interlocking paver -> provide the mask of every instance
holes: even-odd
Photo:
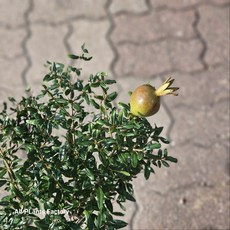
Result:
[[[116,26],[112,34],[112,38],[115,43],[130,42],[140,43],[143,44],[147,42],[161,39],[166,37],[183,38],[185,39],[194,37],[196,36],[195,32],[193,28],[193,24],[195,20],[194,10],[191,10],[183,12],[179,12],[175,13],[168,10],[163,10],[158,12],[153,11],[152,13],[139,16],[131,16],[127,14],[120,15],[114,18],[114,22]]]
[[[228,0],[212,0],[211,2],[217,5],[223,6],[227,6],[225,5],[230,4],[230,1]]]
[[[192,8],[191,10],[183,11],[176,12],[168,10],[162,10],[157,13],[158,16],[160,20],[161,30],[164,30],[169,37],[180,38],[186,39],[190,38],[195,37],[195,33],[194,30],[193,25],[196,19],[195,16],[194,11]]]
[[[169,0],[171,1],[165,0],[150,0],[150,3],[153,8],[160,8],[165,7],[173,9],[182,9],[187,8],[193,6],[194,6],[199,3],[203,3],[208,1],[206,0]]]
[[[173,138],[179,145],[186,143],[187,138],[192,141],[195,137],[199,143],[206,142],[203,144],[209,146],[207,141],[214,142],[216,138],[228,133],[228,127],[225,125],[228,121],[228,109],[227,102],[229,98],[229,80],[227,74],[229,70],[227,66],[220,66],[220,67],[194,75],[178,74],[171,74],[175,75],[178,85],[181,86],[179,94],[183,96],[184,100],[177,100],[168,96],[167,101],[171,108],[171,110],[175,117],[177,126],[178,123],[178,128],[184,123],[185,127],[182,127],[183,132],[187,133],[180,136],[178,132],[173,132],[174,138]],[[197,130],[202,127],[202,132],[199,134],[203,134],[202,138],[199,138]],[[184,115],[188,118],[186,123],[181,120]],[[215,129],[216,125],[220,125],[221,129]],[[195,126],[198,128],[191,128]]]
[[[205,60],[209,65],[213,65],[225,62],[225,63],[229,62],[229,7],[224,8],[205,5],[199,8],[200,14],[200,23],[198,24],[198,28],[201,32],[201,33],[207,44],[208,49],[205,56]]]
[[[0,27],[2,26],[13,27],[13,28],[24,25],[25,22],[24,15],[29,5],[29,0],[21,1],[19,6],[17,0],[10,0],[12,1],[5,0],[1,0],[0,3]]]
[[[137,1],[129,0],[123,1],[125,0],[115,0],[117,1],[112,1],[112,3],[110,7],[111,12],[114,13],[128,12],[129,13],[142,13],[147,11],[148,9],[148,7],[145,0],[141,0]]]
[[[178,188],[177,190],[171,190],[166,194],[159,194],[154,191],[146,190],[144,186],[139,186],[138,194],[143,204],[139,211],[142,214],[136,215],[133,224],[133,229],[149,229],[153,230],[158,229],[200,229],[228,229],[229,225],[229,219],[228,215],[229,205],[225,203],[229,198],[229,185],[224,183],[217,183],[214,187],[192,186]]]
[[[0,81],[1,79],[0,88],[0,103],[8,98],[8,96],[12,96],[18,99],[24,91],[23,79],[21,75],[23,71],[26,66],[26,60],[23,55],[24,52],[21,45],[26,36],[26,32],[22,29],[11,30],[11,29],[0,28],[0,35],[1,39],[0,54],[1,52],[0,61],[1,68]]]
[[[181,71],[189,72],[201,70],[203,69],[203,66],[200,60],[200,53],[202,52],[203,48],[202,44],[201,43],[198,39],[193,39],[185,42],[186,41],[176,40],[170,40],[169,43],[169,55],[171,59],[171,63],[174,69]]]
[[[24,40],[26,37],[26,31],[23,29],[18,29],[14,30],[10,29],[0,28],[1,45],[0,48],[1,58],[8,60],[16,58],[23,55],[23,49],[21,45]]]
[[[99,4],[94,4],[94,1],[90,0],[78,1],[74,0],[56,1],[52,1],[41,0],[37,1],[34,1],[34,9],[33,13],[30,18],[32,22],[43,22],[52,23],[56,24],[64,21],[67,20],[75,19],[77,17],[85,17],[94,19],[98,19],[106,16],[105,8],[106,0],[101,0]]]
[[[221,67],[195,75],[181,74],[171,74],[176,77],[178,86],[183,86],[180,90],[180,97],[183,97],[183,101],[178,98],[167,97],[167,102],[175,121],[171,135],[173,141],[173,145],[168,151],[174,154],[179,159],[179,163],[170,170],[169,174],[159,173],[154,179],[154,186],[156,190],[164,192],[173,187],[188,183],[202,183],[215,184],[221,181],[227,182],[229,179],[228,167],[229,157],[228,153],[229,145],[229,127],[226,125],[229,119],[228,115],[229,85],[226,84],[228,80],[226,76],[227,68]],[[173,180],[181,175],[186,175],[186,177],[181,176],[180,180]],[[211,87],[214,83],[215,87]]]
[[[116,65],[116,72],[119,77],[131,76],[139,78],[148,78],[154,75],[167,71],[171,69],[171,65],[170,60],[167,49],[167,41],[162,41],[160,42],[147,44],[142,46],[143,45],[134,45],[130,43],[123,45],[117,47],[119,55],[119,59]]]
[[[117,75],[131,75],[148,77],[172,69],[187,71],[196,71],[202,69],[203,66],[199,59],[203,47],[201,43],[198,39],[188,40],[197,36],[195,31],[193,25],[196,20],[195,14],[193,10],[177,13],[164,10],[165,11],[155,12],[137,17],[126,15],[118,15],[114,20],[116,26],[112,34],[113,41],[118,44],[117,49],[120,58],[117,63],[116,68]],[[186,39],[182,41],[180,38]]]
[[[113,39],[115,43],[124,42],[124,41],[129,42],[129,41],[143,44],[148,41],[157,40],[163,37],[166,35],[164,30],[162,30],[162,25],[161,27],[159,15],[154,13],[152,14],[139,16],[139,17],[135,16],[131,16],[124,14],[125,15],[120,15],[114,18],[114,22],[116,26],[112,34],[112,39]]]

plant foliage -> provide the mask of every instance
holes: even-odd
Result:
[[[9,98],[11,106],[4,102],[4,108],[0,113],[0,187],[6,191],[6,195],[0,200],[0,225],[1,229],[111,229],[119,229],[124,227],[128,224],[119,219],[125,209],[124,204],[126,200],[135,201],[133,190],[132,181],[142,170],[146,179],[154,172],[154,167],[169,166],[169,162],[178,162],[174,157],[168,155],[167,149],[161,150],[161,143],[169,143],[166,139],[160,136],[163,127],[151,126],[147,119],[133,116],[130,112],[130,108],[128,104],[120,102],[117,109],[113,103],[117,96],[117,92],[111,92],[109,87],[117,81],[108,78],[106,73],[102,72],[92,75],[87,79],[81,78],[81,69],[71,66],[65,67],[62,63],[47,62],[49,72],[44,76],[41,93],[36,96],[31,95],[23,97],[19,102],[13,98]],[[89,61],[88,51],[83,44],[81,56],[70,54],[69,58]],[[114,203],[120,204],[121,211],[114,210]],[[44,210],[43,214],[37,214],[33,210]],[[19,152],[25,152],[25,159],[20,156]],[[57,210],[66,210],[63,214]]]

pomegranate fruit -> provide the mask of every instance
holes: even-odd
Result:
[[[173,93],[180,88],[176,87],[170,87],[174,81],[174,79],[170,78],[169,78],[157,89],[149,84],[145,84],[138,87],[132,92],[130,100],[130,109],[132,114],[136,116],[141,116],[146,117],[151,116],[158,112],[158,111],[160,107],[160,98],[161,96],[171,94],[176,96],[179,94]]]

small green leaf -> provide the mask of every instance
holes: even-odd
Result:
[[[85,170],[86,174],[90,179],[90,180],[94,180],[94,175],[92,171],[90,169],[86,168]]]
[[[129,106],[126,104],[121,102],[117,103],[121,106],[119,107],[125,108],[123,109],[129,110]]]
[[[161,144],[157,142],[156,143],[147,145],[145,149],[148,150],[159,149],[161,146]]]
[[[118,229],[126,227],[128,224],[125,222],[121,220],[117,220],[115,219],[111,221],[110,224],[116,229]]]
[[[90,100],[88,95],[89,94],[85,93],[83,94],[82,95],[82,96],[85,100],[88,105],[90,104]]]
[[[138,161],[137,153],[133,152],[132,154],[131,152],[131,164],[135,169],[137,167]]]
[[[70,66],[69,68],[74,72],[78,75],[76,76],[80,76],[82,68],[81,70],[81,68],[77,68]]]
[[[108,85],[116,83],[116,82],[117,81],[108,79],[104,81],[106,85]]]
[[[99,80],[98,82],[94,82],[90,83],[90,86],[93,87],[98,87],[100,84]]]
[[[116,216],[124,216],[124,214],[120,212],[113,212],[112,214]]]
[[[30,152],[37,149],[36,148],[33,144],[24,144],[23,148],[24,147],[26,151],[26,152]],[[29,157],[29,156],[28,155],[28,157]]]
[[[162,158],[162,150],[160,148],[158,151],[158,158]]]
[[[73,107],[76,111],[80,112],[82,109],[81,105],[77,102],[75,103],[73,103]]]
[[[155,124],[155,130],[154,134],[155,136],[159,136],[163,130],[163,127],[157,127]]]
[[[61,190],[56,190],[56,195],[54,199],[54,203],[58,205],[59,205],[60,202],[62,198],[62,194]]]
[[[10,202],[6,201],[0,201],[0,206],[7,206],[11,203]]]
[[[112,93],[108,95],[107,94],[106,100],[109,102],[113,101],[117,96],[118,95],[117,92],[114,92]]]
[[[114,170],[115,171],[122,174],[126,176],[131,176],[130,173],[126,172],[128,171],[118,170],[120,171]]]
[[[151,172],[150,167],[146,165],[145,164],[144,173],[145,179],[148,180],[150,176]]]
[[[72,89],[68,89],[65,91],[65,95],[68,96],[70,94],[71,90]]]
[[[90,103],[97,109],[101,108],[100,107],[99,104],[98,104],[94,101],[96,100],[90,99]]]
[[[101,100],[103,100],[105,98],[101,95],[94,95],[94,98]]]
[[[68,57],[71,59],[79,59],[80,57],[76,55],[72,54],[68,54]]]
[[[87,57],[81,56],[80,58],[84,60],[85,61],[89,61],[93,58],[91,57]]]
[[[105,101],[104,103],[106,107],[111,109],[112,108],[112,104],[106,100]]]
[[[14,128],[15,133],[20,136],[21,135],[25,132],[24,128],[20,126],[18,126]]]
[[[170,167],[170,166],[166,161],[162,160],[162,162],[161,160],[162,164],[166,167]]]
[[[15,174],[20,184],[23,188],[24,189],[28,188],[29,184],[29,182],[26,178],[22,176],[20,171],[18,172],[15,173]]]
[[[102,210],[103,206],[104,196],[104,194],[101,188],[98,188],[96,192],[97,200],[97,202],[99,210]]]
[[[105,204],[108,209],[112,214],[113,212],[113,207],[112,203],[108,198],[106,201],[105,199]]]
[[[124,195],[126,198],[127,199],[131,201],[136,202],[135,198],[129,193],[126,191],[124,194]]]
[[[68,103],[66,99],[62,98],[56,98],[56,102],[60,104],[67,104]]]
[[[163,143],[168,144],[171,142],[165,138],[161,137],[159,137],[159,141],[160,139]]]
[[[158,167],[161,168],[161,161],[159,159],[157,162]]]
[[[15,98],[13,97],[8,97],[8,100],[11,102],[16,102]]]
[[[103,218],[103,214],[100,212],[99,211],[97,218],[97,227],[100,228],[102,224]]]
[[[172,163],[177,163],[179,161],[177,159],[171,156],[168,156],[164,159],[167,161],[174,162]]]
[[[0,187],[2,187],[7,181],[8,180],[1,179],[0,182]]]
[[[44,82],[47,82],[52,80],[54,78],[48,74],[46,74],[43,79]]]
[[[81,48],[84,53],[88,53],[88,51],[85,47],[85,42],[81,47]]]
[[[168,155],[168,150],[166,149],[164,149],[164,157],[167,157]]]
[[[1,167],[0,168],[0,178],[1,178],[6,174],[7,170],[5,168]]]

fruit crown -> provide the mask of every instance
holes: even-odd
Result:
[[[174,81],[174,78],[173,80],[170,76],[156,91],[157,92],[155,92],[157,96],[163,96],[169,94],[174,94],[172,95],[177,96],[178,94],[173,92],[177,91],[180,88],[178,87],[170,87]]]

